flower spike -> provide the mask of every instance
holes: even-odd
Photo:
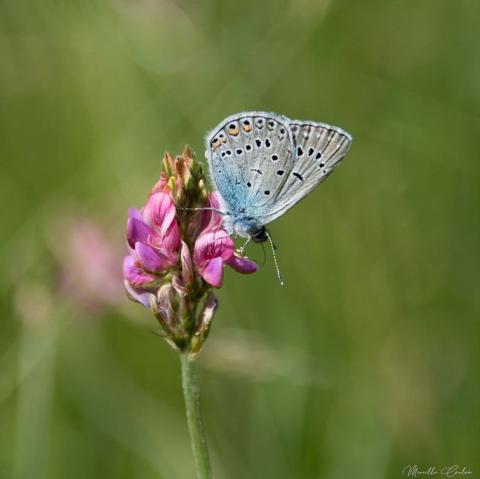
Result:
[[[221,207],[217,193],[207,193],[202,166],[196,161],[190,149],[185,147],[181,156],[174,157],[166,152],[163,162],[163,169],[157,182],[152,189],[143,209],[129,209],[126,233],[129,255],[125,257],[123,268],[126,292],[129,298],[152,310],[161,327],[161,334],[174,349],[194,355],[200,351],[208,335],[218,302],[212,289],[222,287],[224,279],[225,264],[244,275],[257,272],[257,264],[236,252],[234,242],[223,226],[222,216],[217,212]]]

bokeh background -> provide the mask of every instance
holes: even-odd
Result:
[[[224,117],[238,111],[260,109],[339,125],[354,134],[354,143],[343,165],[311,196],[271,226],[287,287],[279,287],[270,258],[258,275],[242,276],[228,270],[213,330],[200,361],[203,409],[217,478],[234,479],[399,478],[406,465],[418,464],[421,469],[459,464],[480,478],[480,299],[479,36],[480,3],[473,0],[342,0],[187,1],[175,0],[5,0],[0,3],[0,241],[0,477],[18,479],[136,478],[146,479],[194,477],[180,387],[178,357],[154,334],[155,324],[148,312],[124,298],[120,275],[127,207],[141,206],[158,175],[164,150],[179,152],[186,142],[203,158],[203,135]],[[254,244],[248,254],[262,261],[262,249]]]

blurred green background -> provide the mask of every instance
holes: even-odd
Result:
[[[179,152],[186,142],[203,158],[203,135],[226,116],[241,110],[265,110],[339,125],[354,135],[354,142],[345,162],[325,184],[271,227],[287,287],[279,287],[269,254],[266,266],[255,276],[243,276],[227,271],[213,330],[200,361],[203,409],[217,478],[244,479],[276,478],[399,478],[405,466],[416,464],[422,469],[459,464],[480,478],[480,328],[479,255],[480,234],[479,101],[480,67],[478,26],[480,3],[473,0],[281,1],[42,0],[0,2],[0,197],[1,207],[0,440],[0,477],[19,479],[147,478],[193,478],[193,465],[181,397],[178,358],[158,336],[148,311],[125,300],[119,274],[123,254],[126,208],[141,205],[158,176],[163,151]],[[262,248],[252,245],[249,255],[261,261]]]

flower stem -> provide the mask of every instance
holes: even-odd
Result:
[[[206,438],[200,412],[199,391],[197,381],[196,366],[193,359],[185,353],[180,354],[182,377],[182,384],[185,401],[188,425],[196,469],[196,475],[197,479],[211,479],[212,475],[210,462]]]

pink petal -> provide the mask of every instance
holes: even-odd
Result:
[[[162,249],[170,252],[174,252],[178,251],[180,244],[181,239],[180,234],[180,230],[178,224],[175,219],[171,224],[169,228],[163,237],[162,245]]]
[[[143,218],[145,222],[148,225],[155,228],[160,235],[163,236],[170,226],[175,217],[176,211],[173,201],[169,194],[163,193],[155,193],[150,196],[143,210]]]
[[[131,248],[134,248],[137,242],[147,243],[148,237],[150,233],[150,228],[142,221],[135,218],[129,218],[127,222],[127,230],[126,234],[128,243]]]
[[[147,288],[157,280],[155,276],[144,271],[139,267],[135,260],[132,256],[125,256],[123,264],[123,275],[125,280],[135,288]]]
[[[194,276],[192,260],[189,248],[186,243],[182,241],[181,256],[182,272],[182,276],[184,284],[190,284],[193,280]]]
[[[197,239],[194,250],[194,260],[198,267],[202,268],[205,262],[214,258],[220,257],[224,260],[228,260],[233,254],[234,245],[233,241],[224,230],[221,229],[216,231],[208,231],[201,234]]]
[[[217,209],[221,209],[221,205],[220,194],[216,191],[209,193],[208,197],[209,205],[209,206]]]
[[[148,238],[148,244],[158,251],[160,251],[171,258],[176,258],[176,254],[179,248],[181,239],[180,232],[178,225],[176,220],[174,220],[171,225],[165,236],[161,236],[158,232],[152,231]]]
[[[207,283],[217,288],[221,287],[223,283],[223,261],[219,256],[207,262],[204,268],[200,272],[201,275]]]
[[[226,262],[227,264],[237,271],[244,274],[250,274],[256,272],[258,269],[258,265],[254,262],[246,258],[241,257],[234,254]]]
[[[176,213],[176,209],[173,203],[172,203],[171,207],[166,211],[164,219],[160,229],[160,234],[162,235],[166,235],[167,231],[168,231],[172,224],[176,224],[176,219],[175,221]]]
[[[135,245],[135,252],[143,267],[146,271],[157,273],[161,272],[166,269],[170,266],[172,266],[172,262],[170,258],[148,245],[143,243],[137,242]]]
[[[135,289],[126,279],[125,282],[125,287],[127,294],[132,300],[137,302],[148,308],[150,307],[149,296],[155,296],[151,293],[140,290]]]
[[[217,212],[213,210],[204,210],[202,218],[202,230],[209,229],[220,229],[223,222],[223,216]],[[206,207],[209,207],[217,209],[221,211],[222,207],[219,192],[213,192],[209,193],[207,202]]]
[[[140,211],[141,210],[139,210],[135,208],[130,208],[128,211],[128,218],[133,218],[138,220],[143,221],[142,215]]]

